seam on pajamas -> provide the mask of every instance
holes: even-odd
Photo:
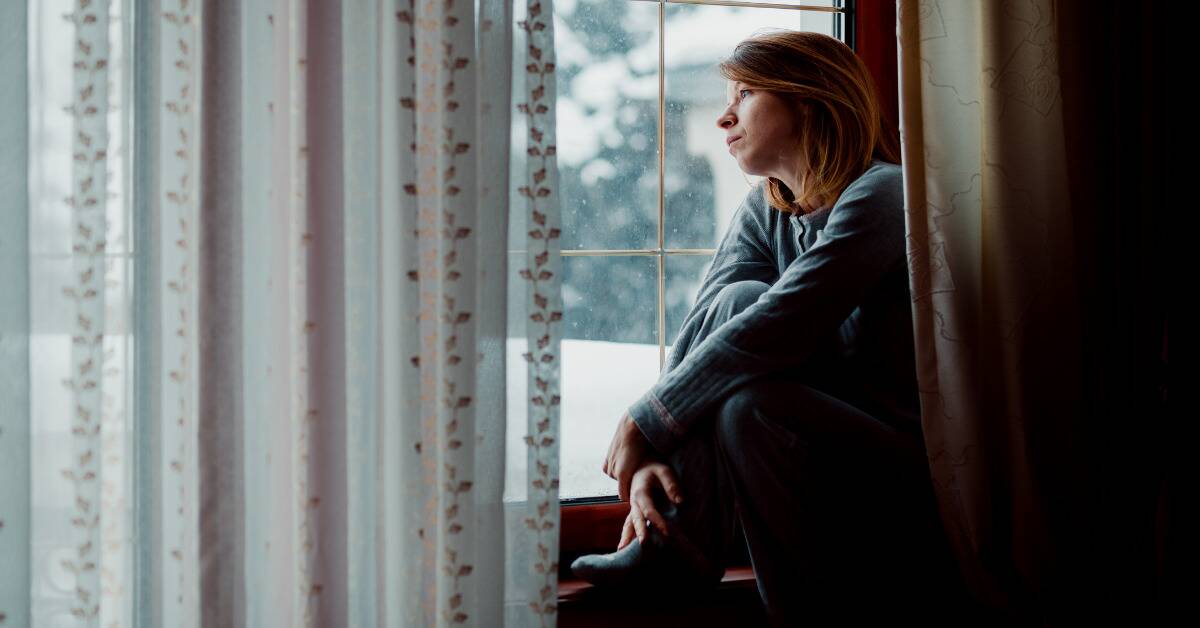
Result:
[[[676,435],[682,435],[686,433],[684,426],[679,423],[670,413],[664,405],[654,396],[650,394],[649,400],[670,431]]]

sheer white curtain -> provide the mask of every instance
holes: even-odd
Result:
[[[7,411],[0,415],[0,457],[11,470],[0,477],[0,625],[327,626],[553,626],[557,618],[559,345],[562,314],[554,121],[553,33],[550,2],[475,2],[260,0],[243,2],[80,0],[3,4],[0,70],[8,88],[0,98],[0,138],[6,142],[0,179],[0,276],[8,290],[0,306],[0,391]],[[519,474],[523,488],[505,497],[506,473]]]

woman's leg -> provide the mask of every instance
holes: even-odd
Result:
[[[572,564],[572,570],[579,576],[595,583],[616,586],[635,583],[639,580],[678,581],[689,587],[714,585],[720,582],[730,553],[741,539],[728,472],[721,468],[712,420],[699,423],[674,452],[660,459],[671,468],[680,485],[685,501],[675,506],[661,494],[655,495],[655,505],[668,523],[671,537],[664,540],[652,526],[649,530],[648,542],[653,548],[642,548],[637,538],[622,550],[611,554],[582,556]],[[677,346],[674,351],[690,352],[711,332],[752,304],[769,288],[768,284],[755,281],[734,282],[719,292],[711,304],[700,328],[687,346]]]
[[[932,587],[914,569],[946,557],[931,539],[940,528],[923,442],[808,384],[792,372],[757,379],[736,390],[721,404],[714,426],[721,468],[727,469],[764,605],[774,626],[800,625],[815,618],[862,616],[865,611],[895,612],[882,607],[905,599],[905,588]]]
[[[697,552],[707,557],[710,562],[723,567],[737,544],[742,542],[742,530],[734,505],[734,494],[730,485],[730,473],[718,451],[714,420],[698,422],[679,448],[670,454],[665,461],[672,468],[684,494],[684,502],[666,519],[697,547]],[[718,328],[755,303],[771,286],[763,282],[748,280],[728,284],[714,297],[701,326],[688,345],[681,348],[685,357]],[[801,365],[789,371],[793,376],[820,388],[827,387],[828,372],[823,366],[830,361],[833,336],[829,342],[816,347],[811,357]],[[670,503],[663,503],[662,508],[672,511]]]
[[[713,564],[721,567],[714,583],[719,582],[729,555],[742,537],[734,506],[734,497],[729,482],[728,472],[721,468],[714,431],[714,421],[701,421],[676,450],[663,460],[672,468],[684,495],[684,502],[673,509],[665,500],[660,504],[672,514],[667,518],[671,526],[686,538]],[[741,281],[728,284],[714,297],[701,326],[688,345],[674,349],[685,356],[693,350],[713,331],[754,303],[771,286],[760,281]]]

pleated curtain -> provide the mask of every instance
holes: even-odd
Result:
[[[1038,590],[1042,555],[1048,548],[1043,487],[1033,474],[1027,421],[1048,416],[1053,408],[1030,406],[1047,388],[1061,386],[1067,397],[1079,390],[1079,384],[1061,379],[1079,372],[1079,352],[1070,333],[1060,335],[1057,349],[1029,344],[1053,320],[1078,320],[1078,303],[1069,289],[1074,275],[1070,250],[1052,243],[1070,244],[1068,198],[1051,0],[1024,3],[1004,12],[983,3],[938,3],[901,0],[898,6],[902,149],[919,384],[925,435],[935,487],[964,572],[976,594],[997,608],[1013,609],[1022,603],[1008,598]],[[1029,377],[1035,372],[1062,376],[1038,380]]]
[[[554,114],[554,54],[551,2],[374,0],[128,1],[61,1],[0,6],[2,54],[0,213],[0,389],[5,406],[0,425],[0,626],[554,626],[557,618],[559,369],[562,311]]]
[[[1161,14],[1139,7],[1073,1],[965,2],[898,0],[897,25],[902,153],[919,389],[930,468],[945,527],[975,600],[1011,625],[1078,625],[1082,621],[1145,623],[1159,611],[1149,593],[1155,579],[1154,543],[1161,571],[1165,501],[1166,303],[1162,283],[1161,223],[1154,218],[1161,205],[1159,139],[1152,134],[1165,91],[1155,79]]]

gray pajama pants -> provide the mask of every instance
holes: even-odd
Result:
[[[829,393],[835,383],[823,383],[820,354],[796,370],[753,380],[735,391],[721,403],[712,421],[700,422],[681,447],[665,458],[681,484],[685,500],[678,508],[680,529],[714,561],[725,566],[743,532],[762,599],[773,627],[810,624],[816,618],[899,617],[895,603],[945,605],[945,583],[958,578],[939,518],[922,438],[900,431]],[[713,330],[756,301],[769,285],[754,280],[727,285],[716,297],[689,351]]]

